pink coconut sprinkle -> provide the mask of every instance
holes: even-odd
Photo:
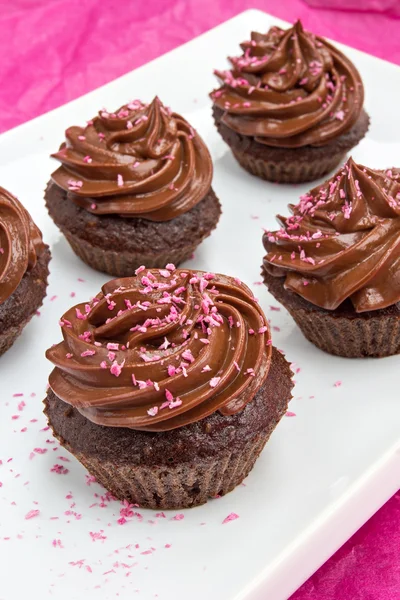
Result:
[[[221,377],[215,377],[211,379],[209,384],[210,386],[210,387],[214,388],[219,384]]]
[[[37,509],[31,509],[25,516],[25,520],[28,520],[37,517],[40,513],[41,512]]]
[[[232,511],[222,522],[222,524],[225,524],[231,521],[235,520],[239,518],[239,515],[233,512]]]

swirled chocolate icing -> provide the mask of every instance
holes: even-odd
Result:
[[[26,272],[34,268],[38,258],[45,248],[40,231],[32,220],[29,214],[16,197],[0,186],[0,305],[8,299],[18,286]]]
[[[293,215],[287,218],[278,217],[283,227],[278,231],[265,233],[263,241],[268,253],[264,260],[264,268],[272,275],[285,277],[285,287],[317,306],[327,309],[336,309],[345,299],[350,299],[356,312],[376,310],[390,306],[400,301],[400,169],[374,170],[357,164],[350,158],[342,170],[329,180],[302,197],[298,205],[290,207]]]
[[[346,132],[355,124],[362,110],[364,94],[363,85],[357,69],[343,54],[324,39],[305,31],[298,20],[293,27],[286,31],[274,26],[265,34],[252,32],[251,40],[240,44],[244,55],[229,59],[232,65],[231,70],[215,72],[223,85],[211,94],[214,104],[224,111],[222,122],[237,133],[255,138],[257,142],[271,146],[293,148],[309,145],[316,146],[324,145]]]
[[[252,293],[246,285],[230,277],[197,271],[177,270],[171,264],[165,269],[138,269],[136,277],[114,280],[103,286],[102,291],[92,302],[71,308],[61,319],[63,342],[47,350],[47,358],[56,366],[49,378],[50,387],[59,398],[78,409],[85,417],[97,424],[153,431],[171,430],[201,419],[216,411],[228,416],[241,411],[252,399],[267,377],[271,359],[270,335],[266,320]]]
[[[168,221],[188,211],[201,201],[210,190],[213,170],[210,154],[203,141],[183,117],[170,111],[156,97],[148,106],[137,100],[125,105],[113,114],[104,110],[84,128],[75,126],[66,130],[66,141],[57,153],[51,155],[63,164],[52,175],[53,181],[65,191],[74,202],[88,211],[97,214],[115,214],[123,216],[138,216],[154,221]]]

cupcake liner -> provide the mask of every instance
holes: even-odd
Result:
[[[47,248],[39,258],[34,268],[26,273],[16,289],[13,293],[0,307],[0,356],[6,352],[14,343],[21,334],[23,330],[41,306],[46,295],[47,285],[47,280],[49,272],[48,264],[51,258],[50,252]]]
[[[81,453],[74,454],[78,459],[95,478],[101,484],[115,497],[143,507],[155,509],[178,509],[194,507],[206,503],[208,498],[225,495],[238,486],[249,473],[271,434],[269,432],[265,434],[259,434],[241,449],[225,453],[217,458],[198,458],[192,463],[182,463],[176,466],[143,466],[117,465],[112,462],[102,461],[92,456],[86,456]],[[68,450],[73,451],[66,445]]]
[[[235,148],[231,148],[234,156],[239,163],[245,170],[254,175],[266,180],[281,183],[300,183],[315,180],[322,177],[337,167],[343,159],[346,154],[342,152],[328,156],[321,156],[321,158],[310,161],[293,161],[287,160],[280,162],[274,162],[265,160],[254,156],[248,152],[244,152]]]
[[[30,320],[31,320],[32,316],[29,316],[17,326],[10,327],[8,328],[0,334],[0,356],[4,354],[14,343]]]
[[[163,268],[166,264],[171,263],[177,266],[184,261],[190,258],[198,244],[194,244],[188,245],[181,249],[169,251],[165,253],[156,254],[136,253],[119,252],[112,250],[107,250],[93,246],[85,240],[63,229],[64,234],[71,247],[77,256],[84,262],[94,269],[118,277],[125,277],[134,275],[135,270],[140,266],[144,265],[148,268]]]
[[[302,309],[286,307],[306,338],[317,347],[324,351],[338,356],[354,358],[369,357],[383,357],[400,353],[400,317],[394,315],[380,314],[369,318],[353,316],[340,316],[323,312],[309,311]]]
[[[328,353],[344,357],[356,358],[369,357],[383,357],[400,353],[400,315],[396,311],[378,310],[373,312],[357,314],[349,305],[347,309],[328,311],[311,304],[300,297],[284,288],[284,278],[271,276],[263,267],[262,273],[265,284],[270,292],[288,311],[307,339],[320,349]]]
[[[169,431],[149,432],[120,427],[109,427],[93,423],[80,413],[78,409],[60,399],[50,388],[44,401],[44,413],[55,438],[86,467],[90,474],[116,498],[154,509],[169,509],[188,508],[206,503],[208,499],[226,494],[238,486],[249,473],[272,433],[283,416],[292,397],[293,373],[283,355],[273,347],[270,371],[266,381],[253,398],[241,412],[235,415],[223,416],[219,412],[209,415],[200,421]]]
[[[327,311],[311,304],[300,297],[284,288],[284,278],[270,276],[263,267],[262,273],[264,281],[269,291],[288,311],[306,338],[318,348],[330,354],[351,358],[376,357],[384,357],[400,353],[400,314],[383,309],[365,314],[357,314],[353,309]]]
[[[266,180],[281,183],[300,183],[319,179],[335,169],[344,158],[347,152],[351,150],[366,134],[369,124],[369,117],[363,110],[358,120],[351,130],[324,146],[317,147],[307,146],[296,148],[284,148],[268,146],[260,143],[250,136],[242,135],[232,130],[222,122],[224,112],[214,105],[213,110],[213,116],[216,127],[220,135],[230,148],[238,163],[246,170],[256,176]]]

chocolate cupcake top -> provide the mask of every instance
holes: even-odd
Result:
[[[361,113],[364,95],[363,85],[357,69],[343,54],[324,39],[305,31],[299,21],[286,31],[274,26],[265,34],[252,32],[250,40],[241,44],[243,55],[229,59],[232,65],[231,70],[215,72],[223,85],[210,95],[216,106],[224,111],[222,122],[237,133],[255,138],[257,142],[270,146],[290,148],[302,147],[307,145],[318,146],[326,144],[352,128]]]
[[[241,411],[252,399],[267,377],[271,360],[270,334],[266,319],[249,288],[237,279],[199,271],[177,270],[171,264],[164,269],[138,269],[135,277],[114,280],[104,285],[100,294],[90,302],[70,309],[60,320],[64,341],[47,351],[47,358],[56,366],[49,378],[50,387],[59,398],[78,409],[89,420],[101,425],[156,431],[171,430],[202,419],[216,411],[228,416]]]
[[[272,275],[285,277],[285,287],[301,296],[313,304],[329,310],[337,308],[345,299],[350,299],[357,313],[385,308],[400,301],[400,169],[374,170],[357,164],[350,158],[344,167],[329,180],[301,197],[299,204],[290,208],[293,215],[287,218],[278,216],[282,228],[278,231],[265,233],[262,241],[268,253],[264,259],[264,268]]]
[[[77,126],[66,129],[66,142],[52,156],[63,164],[52,175],[53,181],[68,193],[71,200],[88,211],[97,214],[115,214],[123,216],[139,216],[152,221],[168,221],[188,211],[201,201],[210,189],[213,169],[210,154],[203,141],[184,118],[172,112],[156,97],[149,105],[138,100],[128,103],[113,114],[103,110],[83,128]]]
[[[38,258],[45,249],[41,233],[32,220],[29,214],[16,197],[0,186],[0,305],[8,299],[18,286],[26,272],[34,268]]]

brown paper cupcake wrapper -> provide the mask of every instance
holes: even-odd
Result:
[[[300,183],[315,180],[322,177],[336,168],[346,155],[342,152],[326,157],[322,157],[317,160],[307,162],[297,161],[274,162],[255,157],[249,153],[240,151],[232,148],[232,151],[236,159],[243,168],[252,174],[269,181],[281,183]]]
[[[120,465],[110,462],[101,461],[94,457],[89,457],[79,453],[75,454],[78,459],[95,478],[101,484],[115,497],[143,507],[155,509],[177,509],[188,508],[203,504],[210,498],[225,495],[241,483],[251,470],[269,437],[270,433],[260,434],[239,451],[229,452],[217,458],[198,458],[195,463],[185,463],[175,466],[140,466]]]
[[[328,353],[344,357],[356,358],[369,357],[384,357],[400,353],[400,317],[385,314],[373,316],[369,318],[341,316],[322,312],[310,311],[303,309],[293,309],[286,307],[306,338],[317,347]]]
[[[0,334],[0,356],[4,354],[14,343],[21,334],[23,330],[33,317],[38,309],[42,306],[44,298],[46,297],[47,281],[49,270],[48,266],[51,258],[50,252],[47,245],[45,251],[38,259],[34,268],[26,274],[10,298],[8,298],[2,308],[5,309],[5,315],[16,310],[20,320],[17,324],[7,326],[7,320],[2,323]],[[15,317],[15,321],[19,320]]]
[[[0,356],[4,354],[14,343],[21,334],[26,325],[28,324],[32,317],[32,314],[17,326],[10,327],[4,331],[0,334]]]
[[[164,268],[166,264],[171,263],[177,266],[184,261],[191,257],[198,244],[185,246],[185,248],[177,250],[173,250],[166,253],[157,254],[135,253],[117,252],[113,250],[106,250],[93,246],[86,241],[65,230],[63,232],[71,247],[77,256],[83,261],[95,270],[101,271],[117,277],[126,277],[134,275],[135,270],[140,266],[144,265],[149,268]]]

